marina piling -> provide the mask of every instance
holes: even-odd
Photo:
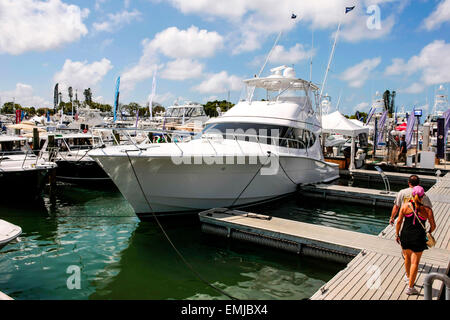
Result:
[[[33,128],[33,151],[35,155],[38,155],[40,150],[39,137],[39,133],[38,128]]]

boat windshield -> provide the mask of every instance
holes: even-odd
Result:
[[[195,117],[204,116],[206,115],[203,106],[196,106],[194,107],[187,107],[169,108],[166,112],[165,116],[168,117],[178,118],[183,117],[183,113],[185,117]]]
[[[23,140],[13,140],[11,141],[1,141],[0,144],[0,156],[8,155],[12,155],[23,154],[27,151],[26,148],[27,143]]]
[[[316,137],[314,133],[309,130],[284,126],[273,125],[253,123],[229,122],[217,123],[209,124],[204,128],[203,133],[204,136],[213,135],[221,135],[224,139],[250,141],[266,144],[277,144],[282,147],[286,147],[300,149],[304,149],[312,147],[316,141]]]

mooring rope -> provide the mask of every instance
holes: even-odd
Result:
[[[268,157],[267,161],[263,164],[261,161],[261,164],[259,168],[252,178],[245,187],[235,199],[231,205],[230,207],[233,207],[241,196],[254,180],[264,166],[268,164],[271,156],[271,152],[269,151],[268,151]]]
[[[170,238],[161,224],[154,211],[145,193],[138,177],[128,153],[128,150],[125,150],[127,157],[132,169],[134,175],[141,191],[147,204],[150,209],[153,216],[164,235],[174,250],[183,262],[191,271],[198,279],[216,291],[223,295],[224,295],[233,300],[238,300],[238,299],[225,292],[221,289],[217,287],[210,283],[200,275],[184,257],[180,251],[176,247]]]

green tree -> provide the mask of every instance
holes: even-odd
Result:
[[[101,110],[99,111],[106,112],[110,112],[112,110],[112,106],[108,104],[103,104],[95,102],[92,102],[90,106],[91,108]]]
[[[364,112],[357,111],[354,115],[348,116],[350,117],[346,116],[346,117],[350,119],[355,119],[359,120],[363,117],[362,122],[366,122],[368,114]],[[357,117],[357,113],[359,113],[359,118]]]
[[[217,107],[220,107],[221,111],[226,112],[227,111],[235,105],[225,100],[220,101],[216,100],[214,101],[208,101],[204,106],[205,112],[208,116],[212,117],[216,117],[218,116]]]
[[[6,102],[1,109],[1,113],[6,114],[14,114],[15,112],[15,110],[22,109],[22,106],[19,104],[15,104],[12,102]]]
[[[85,103],[90,106],[92,103],[92,92],[90,88],[86,89],[85,89],[83,93],[85,98]]]
[[[131,103],[122,106],[121,111],[126,111],[132,116],[134,116],[138,113],[136,112],[142,108],[139,104],[135,102],[131,102]],[[140,111],[139,114],[141,114]]]

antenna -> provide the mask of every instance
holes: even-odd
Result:
[[[266,65],[268,62],[273,51],[278,43],[279,40],[282,34],[282,31],[280,31],[276,39],[274,44],[271,49],[264,63],[257,76],[257,78],[259,78],[264,70]],[[253,98],[254,92],[256,88],[257,87],[253,87],[250,94],[249,99],[250,102]]]
[[[342,15],[340,21],[341,22],[339,22],[335,37],[333,47],[332,45],[332,50],[329,59],[325,75],[322,85],[320,95],[320,100],[322,97],[324,88],[326,84],[327,78],[330,68],[334,54],[338,38],[341,25],[342,21]]]
[[[314,42],[314,30],[312,30],[312,46],[311,51],[310,68],[310,82],[312,82],[312,72],[313,62],[313,58]]]
[[[339,110],[340,101],[341,101],[342,92],[342,88],[341,87],[339,98],[337,103],[336,110]]]

